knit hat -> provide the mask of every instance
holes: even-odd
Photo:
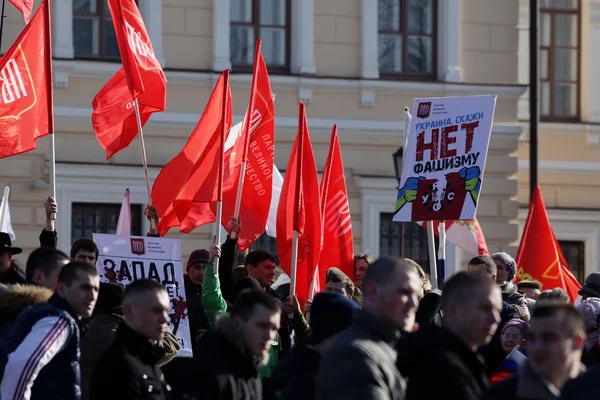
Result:
[[[192,252],[190,256],[186,267],[186,271],[190,271],[188,270],[193,266],[197,264],[208,264],[209,254],[208,250],[202,249],[197,249]]]
[[[595,272],[588,275],[585,280],[583,287],[579,290],[578,294],[584,296],[582,295],[586,294],[591,297],[600,297],[600,273]]]
[[[94,314],[102,313],[107,314],[109,313],[122,314],[122,299],[124,292],[124,288],[121,284],[108,283],[100,283],[99,291],[97,301],[94,310]]]
[[[528,331],[529,326],[526,322],[520,319],[510,319],[504,326],[501,333],[504,334],[507,329],[511,327],[515,327],[519,329],[523,337],[525,337]]]
[[[332,292],[320,292],[314,298],[311,308],[310,322],[311,332],[311,340],[313,345],[317,344],[327,339],[344,330],[350,326],[354,313],[360,308],[351,300],[340,294]]]
[[[600,298],[596,297],[589,297],[576,306],[576,308],[580,313],[584,319],[589,330],[587,334],[587,351],[596,344],[600,335],[599,329],[600,329],[599,323],[600,311]]]
[[[493,260],[502,262],[506,267],[509,282],[513,280],[516,274],[516,263],[512,256],[504,252],[493,253],[492,258]]]

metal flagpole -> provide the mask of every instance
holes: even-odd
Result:
[[[148,204],[152,206],[151,191],[147,161],[145,145],[141,120],[141,119],[137,97],[134,101],[134,105],[138,129],[138,133],[140,141],[143,166],[144,171],[148,197]],[[151,221],[152,229],[156,229],[155,222]]]
[[[227,130],[227,115],[228,103],[229,81],[229,70],[225,70],[225,82],[223,92],[223,97],[221,119],[220,146],[219,157],[218,185],[216,211],[216,219],[215,223],[216,227],[216,244],[221,245],[221,229],[220,229],[222,217],[222,202],[224,158],[225,144],[225,138]],[[215,274],[218,274],[220,261],[220,257],[215,257],[213,269]]]
[[[538,92],[539,75],[538,52],[538,29],[539,11],[538,0],[530,0],[530,28],[529,32],[530,58],[530,68],[529,73],[530,77],[529,98],[529,110],[530,114],[529,139],[530,183],[530,202],[538,183],[538,137],[539,115]]]

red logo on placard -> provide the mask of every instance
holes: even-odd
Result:
[[[140,255],[144,255],[145,253],[145,243],[143,238],[132,238],[130,239],[131,245],[131,251],[133,254]]]
[[[423,103],[419,103],[417,111],[417,117],[423,119],[429,117],[431,109],[431,102],[421,102]]]

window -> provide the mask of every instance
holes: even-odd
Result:
[[[389,256],[400,257],[400,245],[403,249],[402,256],[405,258],[410,258],[419,264],[429,274],[429,257],[427,237],[427,230],[418,224],[410,222],[401,223],[392,221],[393,213],[380,213],[380,245],[379,256]],[[436,236],[436,249],[438,245],[438,240]]]
[[[579,0],[542,0],[540,4],[540,34],[539,38],[540,46],[540,109],[541,118],[547,120],[579,120],[579,94],[580,90],[579,81],[580,59],[580,15]]]
[[[262,39],[262,51],[266,64],[270,67],[269,71],[288,72],[290,61],[290,16],[291,0],[231,0],[230,11],[230,46],[231,62],[234,70],[246,70],[253,67],[255,44],[257,39]]]
[[[382,75],[431,78],[435,77],[436,32],[437,0],[378,0],[378,49],[379,69]]]
[[[276,265],[279,265],[279,260],[276,239],[269,236],[265,233],[263,233],[250,247],[250,251],[258,249],[266,250],[274,256]]]
[[[585,243],[582,241],[559,241],[559,245],[562,252],[571,270],[579,282],[583,285],[585,278]]]
[[[117,226],[121,204],[85,203],[72,203],[71,242],[83,237],[92,238],[92,233],[103,233],[114,234]],[[142,209],[140,204],[131,204],[131,234],[137,236],[141,236]]]
[[[73,0],[73,40],[74,54],[76,58],[92,58],[118,61],[120,58],[119,50],[112,21],[109,10],[107,0]]]

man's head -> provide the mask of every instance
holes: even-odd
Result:
[[[431,290],[431,283],[429,278],[423,269],[418,263],[411,259],[405,258],[402,260],[415,268],[419,276],[421,283],[421,287],[418,294],[420,300],[427,292]]]
[[[516,263],[512,256],[507,253],[503,252],[497,252],[491,256],[497,268],[497,281],[500,282],[512,281],[516,274]]]
[[[100,282],[95,267],[87,263],[79,261],[71,261],[60,270],[56,289],[56,293],[67,301],[77,316],[84,318],[90,317],[94,309],[98,295]]]
[[[460,272],[446,282],[441,299],[444,316],[444,325],[459,337],[474,351],[480,346],[489,343],[497,329],[500,319],[500,314],[503,306],[500,288],[491,280],[487,274],[483,274],[479,272]]]
[[[90,264],[95,266],[98,258],[99,251],[95,243],[91,239],[87,238],[80,238],[73,243],[71,249],[70,253],[70,257],[72,261],[79,261],[86,262]]]
[[[26,268],[26,276],[28,281],[40,286],[42,286],[52,290],[55,290],[57,286],[59,274],[61,270],[69,261],[69,257],[63,252],[57,249],[50,247],[40,247],[32,252],[27,259]]]
[[[251,289],[246,289],[239,294],[236,300],[231,316],[233,321],[238,327],[242,336],[245,347],[254,356],[259,357],[265,362],[268,358],[269,350],[272,342],[280,326],[281,312],[281,308],[277,301],[269,294],[261,290]]]
[[[360,254],[354,256],[354,282],[357,288],[362,288],[362,282],[367,271],[372,263],[373,265],[373,259],[367,254]]]
[[[590,297],[600,297],[600,272],[593,272],[586,277],[584,284],[579,291],[578,294],[581,295],[584,300]]]
[[[326,280],[325,291],[334,292],[339,293],[348,298],[352,298],[354,291],[354,284],[349,277],[345,274],[338,268],[333,267],[326,270]]]
[[[468,267],[468,271],[477,273],[481,274],[494,282],[497,280],[498,273],[496,264],[492,258],[486,255],[483,255],[472,258],[469,262]]]
[[[535,280],[524,280],[517,283],[517,287],[519,292],[525,296],[523,297],[530,299],[537,300],[540,294],[542,289],[542,285],[539,281]]]
[[[560,288],[555,288],[551,290],[546,290],[542,292],[539,296],[537,301],[538,303],[543,302],[557,302],[561,303],[570,304],[571,300],[568,294],[564,289]]]
[[[21,253],[22,249],[16,247],[12,247],[12,243],[10,237],[7,233],[0,232],[0,275],[10,269],[12,262],[12,256]]]
[[[411,332],[414,325],[418,299],[417,295],[421,286],[418,274],[415,268],[400,260],[401,259],[382,257],[370,265],[362,281],[362,290],[364,298],[363,308],[376,315],[380,318],[395,325],[398,329]]]
[[[578,368],[581,357],[586,344],[586,328],[584,320],[576,309],[569,304],[559,303],[545,303],[536,306],[533,310],[527,340],[528,362],[533,371],[553,383],[563,381],[574,369]]]
[[[330,292],[320,292],[314,298],[311,308],[310,320],[311,332],[311,341],[313,345],[317,345],[335,337],[344,330],[350,326],[354,314],[359,308],[357,304],[349,298],[338,293]]]
[[[245,259],[244,263],[249,276],[257,280],[263,288],[270,287],[273,282],[275,274],[275,259],[272,254],[264,250],[258,249],[249,252]]]
[[[122,299],[124,320],[131,329],[141,335],[151,340],[162,340],[167,332],[169,324],[169,312],[171,304],[168,294],[162,285],[153,280],[147,279],[142,279],[131,282],[126,288]]]
[[[202,285],[204,277],[205,268],[209,258],[209,252],[204,249],[199,249],[193,251],[190,256],[186,268],[190,281],[194,284],[197,285]]]

